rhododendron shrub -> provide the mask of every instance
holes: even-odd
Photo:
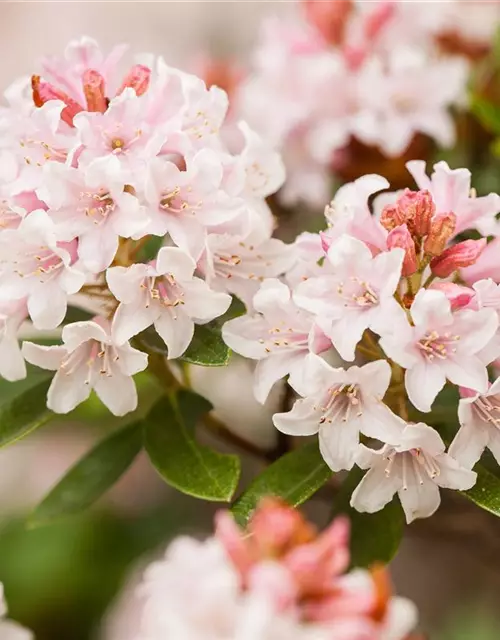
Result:
[[[82,458],[46,496],[31,516],[32,526],[87,508],[120,478],[142,449],[164,482],[193,498],[230,503],[234,518],[248,531],[243,538],[228,514],[219,517],[216,539],[177,542],[145,579],[144,638],[284,638],[366,640],[405,640],[415,623],[412,606],[401,617],[374,567],[392,560],[407,524],[436,513],[444,490],[454,490],[498,516],[500,393],[496,370],[500,359],[499,194],[477,195],[468,169],[409,161],[406,190],[397,190],[382,175],[368,174],[341,186],[325,209],[323,231],[302,233],[289,243],[275,237],[277,222],[267,201],[285,182],[285,168],[277,152],[244,121],[237,124],[238,145],[226,143],[227,93],[166,64],[162,58],[118,72],[123,47],[104,55],[92,39],[70,42],[63,57],[43,60],[37,74],[10,87],[0,114],[0,375],[22,389],[0,408],[0,445],[7,445],[85,402],[93,392],[114,416],[122,418],[117,429]],[[246,373],[230,393],[248,392],[272,414],[273,436],[253,432],[248,420],[224,424],[197,389],[192,367],[230,367],[233,351]],[[320,536],[292,510],[322,488],[338,517]],[[241,453],[259,456],[265,470],[240,487]],[[137,392],[136,375],[154,382],[147,400]],[[263,496],[284,498],[292,507],[269,501],[255,512]],[[348,527],[354,535],[348,551]]]

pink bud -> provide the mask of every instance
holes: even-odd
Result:
[[[402,248],[405,253],[402,270],[402,275],[406,277],[412,275],[417,271],[418,267],[415,245],[410,233],[406,224],[402,224],[394,229],[388,234],[387,241],[387,249]]]
[[[396,12],[396,7],[393,1],[386,1],[384,2],[378,2],[373,10],[367,16],[364,26],[364,34],[368,42],[374,40],[386,26]]]
[[[91,112],[105,112],[108,106],[108,102],[105,96],[105,84],[103,76],[98,71],[91,69],[87,69],[83,75],[83,88],[87,103],[87,110]]]
[[[133,88],[135,91],[137,96],[141,96],[147,91],[150,82],[151,70],[147,67],[143,65],[134,65],[129,71],[125,77],[121,86],[118,90],[116,95],[120,95],[126,88]]]
[[[424,250],[426,254],[433,256],[439,256],[445,248],[447,243],[454,233],[456,225],[456,215],[450,212],[438,215],[432,219],[429,232],[424,244]]]
[[[321,241],[321,245],[324,252],[327,253],[333,241],[333,239],[329,236],[328,231],[321,231],[319,235],[320,235]]]
[[[467,307],[472,309],[475,305],[476,292],[468,287],[467,287],[450,282],[440,282],[431,285],[430,289],[442,291],[446,296],[450,302],[452,310],[462,309]]]
[[[487,241],[484,237],[478,240],[466,240],[450,247],[445,250],[431,261],[430,266],[433,274],[439,277],[444,278],[449,276],[459,268],[470,266],[474,264],[479,257],[486,246]]]
[[[397,227],[398,227],[406,222],[404,214],[400,208],[397,204],[394,204],[385,206],[381,214],[380,221],[382,225],[387,231],[391,231]]]
[[[33,75],[31,79],[33,101],[36,107],[41,107],[50,100],[61,100],[66,106],[61,113],[61,119],[69,125],[73,127],[73,119],[76,114],[84,110],[79,104],[67,95],[49,83],[41,81],[40,76]]]
[[[398,199],[397,204],[404,216],[413,234],[421,238],[427,236],[430,231],[432,219],[435,213],[435,205],[432,196],[428,190],[422,190],[417,192],[406,189],[402,196]]]
[[[350,15],[353,8],[353,4],[352,0],[303,0],[303,4],[307,19],[321,34],[326,41],[337,46],[343,41],[345,29]]]

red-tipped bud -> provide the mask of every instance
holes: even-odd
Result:
[[[450,302],[452,310],[462,309],[466,307],[471,308],[477,307],[477,305],[474,301],[476,294],[474,290],[467,287],[450,282],[441,282],[430,285],[430,289],[442,291],[446,296]]]
[[[391,231],[397,227],[401,225],[406,223],[405,217],[400,207],[396,204],[394,204],[385,206],[381,214],[380,221],[382,225],[387,231]]]
[[[333,241],[333,238],[329,235],[328,231],[322,231],[321,233],[320,231],[321,245],[323,250],[325,254],[327,253]]]
[[[417,192],[406,189],[402,196],[398,199],[397,204],[404,216],[413,234],[421,238],[429,234],[431,226],[431,222],[436,210],[432,196],[428,190],[422,190]]]
[[[353,4],[352,0],[303,0],[303,4],[307,19],[321,34],[326,41],[337,46],[343,41],[345,29],[349,18],[353,8]]]
[[[364,24],[364,34],[367,41],[370,41],[376,38],[392,18],[397,10],[393,1],[386,1],[384,2],[378,2],[373,10],[368,15]]]
[[[424,250],[427,255],[434,256],[439,256],[445,248],[447,243],[453,235],[456,227],[456,215],[450,212],[438,215],[432,219],[429,232],[424,244]]]
[[[41,107],[50,100],[61,100],[66,106],[61,113],[61,119],[71,126],[73,126],[73,119],[76,114],[84,110],[80,105],[66,94],[47,82],[42,82],[39,76],[34,75],[31,80],[33,100],[36,107]]]
[[[151,71],[147,66],[141,65],[134,65],[129,71],[125,77],[121,86],[117,92],[118,96],[127,88],[133,88],[135,91],[137,96],[143,95],[148,89],[150,81]]]
[[[457,269],[473,265],[477,260],[486,246],[487,241],[484,237],[478,240],[466,240],[450,247],[445,250],[431,261],[430,265],[432,273],[438,277],[445,278],[454,273]]]
[[[402,275],[406,277],[412,275],[417,271],[418,267],[415,245],[406,223],[395,228],[388,234],[387,241],[387,249],[402,248],[405,253],[402,269]]]
[[[83,75],[83,88],[87,104],[87,110],[91,112],[105,112],[108,106],[108,102],[105,96],[105,82],[103,76],[98,71],[91,69],[87,69]]]

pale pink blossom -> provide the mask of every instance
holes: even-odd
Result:
[[[477,229],[483,236],[498,235],[498,224],[495,217],[500,211],[500,195],[493,193],[480,197],[476,196],[475,190],[471,188],[471,172],[467,169],[451,169],[446,162],[441,161],[434,165],[432,174],[429,178],[425,172],[425,162],[418,160],[408,162],[406,166],[420,189],[426,189],[431,193],[436,207],[436,214],[453,213],[456,217],[455,235],[467,229]]]
[[[330,338],[342,358],[351,361],[355,356],[355,349],[365,330],[369,328],[381,335],[404,313],[393,296],[400,279],[404,253],[400,248],[381,253],[374,257],[366,244],[348,235],[342,235],[328,250],[327,258],[332,266],[332,274],[309,279],[297,287],[293,297],[296,304],[317,315],[317,323]]]
[[[33,634],[29,631],[17,623],[13,621],[6,619],[7,612],[7,608],[4,595],[4,589],[2,584],[0,582],[0,635],[3,640],[33,640]]]
[[[65,237],[61,238],[58,227],[44,210],[37,210],[25,216],[17,229],[4,231],[0,238],[2,249],[2,257],[0,261],[0,300],[5,301],[27,299],[29,315],[37,329],[53,329],[61,323],[66,313],[68,295],[73,294],[80,290],[85,280],[85,275],[75,264],[77,257],[77,240],[67,242]]]
[[[46,166],[43,185],[38,191],[38,195],[50,208],[50,215],[62,234],[66,234],[70,238],[78,237],[78,255],[85,267],[93,273],[98,273],[106,269],[111,263],[117,251],[120,237],[140,236],[148,221],[147,213],[136,196],[125,190],[126,186],[117,156],[113,155],[95,159],[84,170],[61,164],[52,163]]]
[[[303,232],[297,236],[294,242],[293,247],[296,260],[294,265],[286,272],[286,281],[292,288],[311,277],[323,275],[332,272],[332,267],[330,262],[326,258],[326,252],[331,243],[330,239],[323,233],[317,234],[318,233]]]
[[[406,424],[401,419],[395,418],[400,425],[400,436],[397,444],[387,444],[377,451],[361,445],[356,463],[363,469],[369,469],[352,495],[351,504],[357,511],[372,513],[380,510],[398,493],[408,524],[417,518],[429,517],[438,509],[440,502],[439,487],[461,490],[470,489],[476,482],[476,473],[463,466],[449,454],[445,453],[445,446],[437,431],[424,424]]]
[[[471,285],[479,280],[486,279],[491,279],[500,284],[500,261],[497,259],[500,251],[500,238],[495,238],[487,244],[477,261],[472,265],[460,270],[460,275],[467,284]]]
[[[277,279],[268,279],[263,282],[253,301],[253,312],[226,322],[223,327],[222,333],[224,341],[236,352],[248,358],[258,360],[255,375],[254,392],[257,400],[264,403],[273,385],[280,379],[286,375],[300,372],[306,356],[312,351],[318,353],[329,348],[330,342],[316,326],[313,315],[295,305],[288,287]]]
[[[460,427],[449,449],[449,453],[463,465],[471,469],[480,458],[485,448],[489,448],[500,465],[500,377],[494,382],[484,393],[479,393],[469,390],[462,390],[462,396],[459,402],[458,413]]]
[[[10,302],[0,302],[0,375],[8,381],[14,381],[22,379],[26,377],[26,366],[20,348],[18,338],[18,332],[19,328],[28,315],[26,300],[23,299]]]
[[[107,276],[108,286],[120,303],[113,320],[113,337],[117,344],[123,344],[135,335],[153,324],[168,348],[168,358],[179,358],[185,351],[193,338],[195,323],[204,324],[223,314],[228,309],[232,298],[227,294],[212,291],[204,281],[193,276],[196,266],[195,261],[178,247],[163,247],[159,252],[155,263],[133,265],[129,268],[115,267],[108,269]]]
[[[311,354],[307,358],[300,374],[290,375],[289,384],[302,398],[296,401],[291,411],[274,415],[273,420],[275,425],[281,432],[296,436],[312,435],[318,433],[320,449],[324,459],[334,472],[352,468],[358,451],[360,432],[367,436],[386,442],[397,441],[398,431],[391,428],[392,422],[389,408],[381,401],[388,388],[391,376],[391,370],[387,361],[381,360],[369,363],[361,367],[353,366],[346,370],[332,367],[318,356]]]
[[[29,342],[23,342],[22,353],[27,361],[44,369],[56,371],[48,392],[47,407],[57,413],[67,413],[88,398],[92,389],[114,415],[121,416],[137,408],[137,392],[132,376],[147,367],[147,355],[133,348],[127,343],[119,345],[112,339],[110,322],[102,318],[98,318],[92,321],[78,322],[66,325],[62,332],[62,346],[44,346]]]
[[[429,290],[420,290],[411,307],[412,326],[406,321],[396,324],[392,333],[382,336],[380,343],[387,356],[405,368],[405,384],[409,399],[421,411],[430,411],[433,401],[448,379],[452,383],[468,387],[480,392],[486,391],[488,380],[486,367],[480,353],[493,337],[498,327],[498,317],[492,309],[472,310],[460,310],[452,313],[450,302],[443,291]],[[490,359],[496,358],[497,354],[493,352]]]

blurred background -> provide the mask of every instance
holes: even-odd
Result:
[[[133,585],[144,563],[163,551],[170,537],[183,533],[202,535],[211,530],[214,507],[174,492],[157,477],[145,458],[139,458],[121,481],[97,506],[84,514],[47,527],[27,529],[24,518],[62,474],[100,437],[120,424],[93,397],[70,416],[54,421],[28,438],[0,452],[0,581],[4,583],[12,617],[34,630],[37,640],[132,640],[138,608],[134,608]],[[126,41],[134,53],[151,52],[163,56],[170,64],[192,70],[200,54],[239,60],[244,65],[257,38],[259,24],[266,14],[283,15],[293,10],[293,2],[252,1],[182,2],[0,2],[0,86],[6,87],[20,75],[34,73],[38,57],[61,52],[68,41],[85,34],[97,39],[105,50]],[[422,627],[432,640],[498,640],[500,636],[500,529],[492,515],[471,510],[457,497],[451,502],[447,499],[438,518],[411,527],[392,568],[396,591],[415,600],[421,612]],[[213,401],[226,423],[247,421],[255,431],[255,441],[268,445],[275,436],[270,419],[276,398],[264,410],[239,394],[252,374],[245,362],[237,361],[226,372],[193,371],[194,387]],[[500,191],[499,159],[489,157],[486,143],[478,152],[488,156],[476,181],[479,192]],[[154,381],[138,375],[140,392],[145,403],[158,394]],[[321,523],[331,507],[321,495],[308,507]],[[17,391],[15,385],[0,385],[0,402],[4,402]],[[439,2],[421,2],[421,10],[432,14]],[[247,460],[247,474],[256,473],[259,462]],[[456,149],[450,157],[458,167],[461,150]]]

